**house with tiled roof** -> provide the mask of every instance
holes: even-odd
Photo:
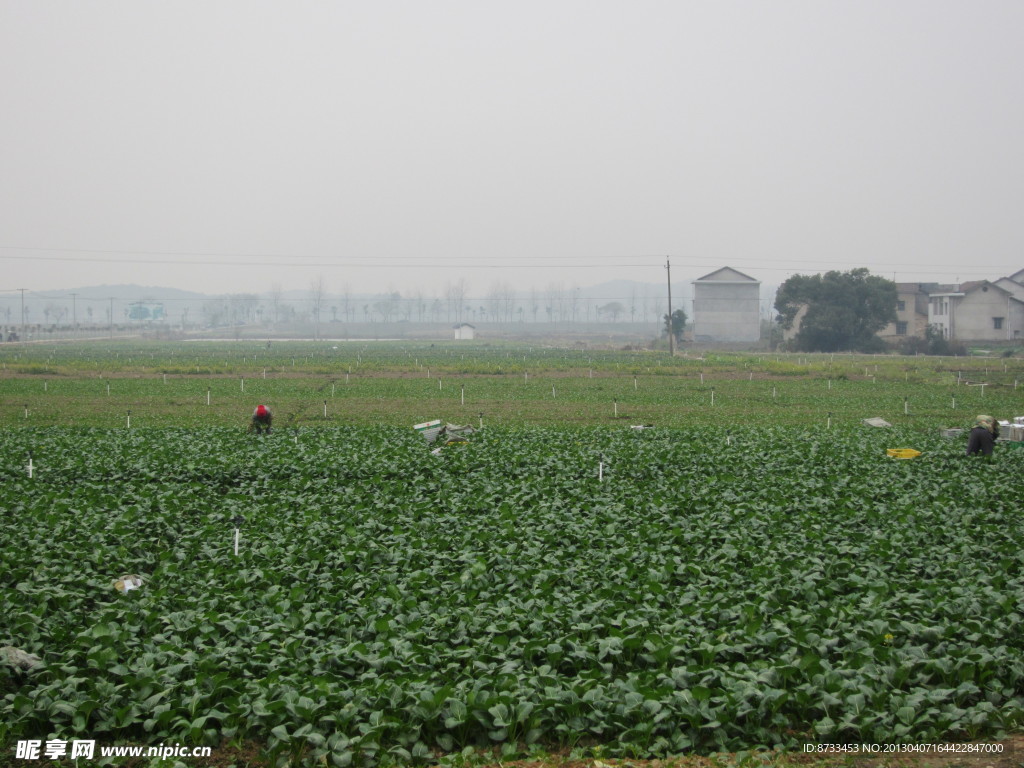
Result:
[[[760,281],[733,268],[724,267],[693,281],[694,294],[692,319],[694,339],[699,342],[757,342],[760,338]]]
[[[962,341],[1013,341],[1021,339],[1024,334],[1024,284],[1020,284],[1011,277],[992,282],[985,280],[963,283],[954,289],[936,291],[929,294],[928,323],[942,334],[944,338]],[[1018,274],[1024,276],[1024,270]]]
[[[906,337],[924,338],[929,320],[929,297],[931,293],[946,290],[952,290],[955,286],[944,286],[937,283],[915,283],[896,283],[897,293],[896,320],[878,333],[879,337],[891,342],[897,342]]]

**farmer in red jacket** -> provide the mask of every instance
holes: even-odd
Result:
[[[269,408],[261,404],[256,407],[253,414],[251,423],[248,431],[254,431],[258,434],[265,432],[269,434],[271,430],[272,422],[272,413]]]

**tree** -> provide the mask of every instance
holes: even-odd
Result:
[[[604,305],[597,307],[597,310],[599,317],[603,316],[610,319],[611,322],[617,322],[620,315],[625,311],[625,307],[620,302],[614,301],[616,302],[610,302]]]
[[[676,309],[671,316],[671,331],[678,344],[682,344],[687,316],[683,309]],[[666,329],[669,327],[669,317],[666,313],[663,317]]]
[[[831,271],[823,275],[793,275],[779,287],[775,302],[781,326],[787,330],[793,327],[798,312],[806,307],[795,341],[795,348],[804,351],[835,351],[842,350],[875,351],[884,346],[875,334],[889,324],[896,321],[897,286],[894,282],[870,274],[866,268],[858,268],[845,272]]]
[[[391,322],[392,316],[396,313],[400,306],[401,296],[399,292],[395,291],[381,295],[373,305],[373,310],[381,316],[382,321],[386,323]]]
[[[272,323],[276,323],[280,320],[281,308],[281,304],[283,296],[283,291],[279,283],[272,284],[270,295],[273,315]]]
[[[326,296],[326,287],[324,279],[321,274],[311,282],[310,289],[310,296],[311,306],[315,327],[315,337],[318,341],[320,337],[320,326],[321,312]]]
[[[446,293],[447,308],[448,314],[447,319],[450,323],[454,317],[455,322],[460,322],[467,291],[467,286],[464,279],[460,279],[454,283],[447,283],[445,294]]]
[[[952,342],[945,337],[941,328],[930,323],[926,328],[924,338],[914,337],[909,337],[904,340],[900,350],[903,354],[912,355],[918,354],[944,356],[963,355],[967,354],[966,346],[961,342]]]

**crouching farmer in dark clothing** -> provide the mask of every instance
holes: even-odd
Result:
[[[986,415],[980,415],[976,417],[975,422],[970,432],[966,455],[980,454],[986,457],[992,457],[995,441],[999,436],[999,424],[993,417]]]
[[[258,434],[265,432],[269,434],[271,432],[272,420],[272,414],[269,408],[261,404],[256,407],[248,431],[251,432],[255,431]]]

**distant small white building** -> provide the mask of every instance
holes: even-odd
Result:
[[[698,342],[756,342],[760,340],[760,300],[759,291],[760,281],[729,267],[724,267],[694,281],[693,320],[693,339]]]
[[[475,326],[467,323],[458,323],[453,326],[454,340],[471,340],[475,338]]]

